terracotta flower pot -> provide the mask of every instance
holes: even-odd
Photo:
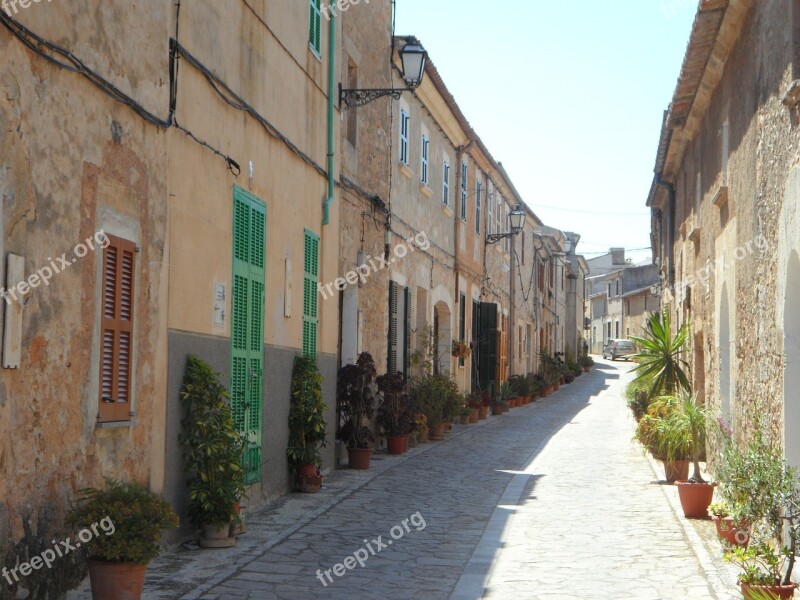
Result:
[[[591,369],[591,367],[583,367],[583,371],[586,373],[589,373]]]
[[[321,476],[315,474],[309,475],[305,475],[297,474],[298,491],[302,493],[316,493],[320,491],[323,480]]]
[[[481,406],[479,410],[479,420],[483,420],[487,419],[490,411],[490,407],[486,406]]]
[[[479,420],[479,409],[473,409],[473,410],[469,417],[469,423],[474,424],[478,422]]]
[[[400,455],[403,453],[404,445],[404,441],[402,436],[392,436],[387,438],[387,446],[389,454],[394,455]]]
[[[92,595],[95,600],[137,600],[141,598],[147,564],[125,563],[93,560],[89,560],[88,564]]]
[[[201,547],[206,548],[225,548],[234,546],[236,543],[236,537],[230,536],[230,523],[226,523],[221,525],[204,525],[202,528],[202,535],[198,542]]]
[[[688,480],[690,461],[686,460],[663,460],[667,482],[672,483],[679,480],[683,481]]]
[[[680,499],[684,514],[686,518],[690,518],[709,519],[708,508],[712,501],[714,490],[717,484],[701,483],[694,483],[687,481],[676,481]]]
[[[444,439],[445,423],[439,423],[430,430],[430,441],[441,441]]]
[[[503,407],[499,405],[493,405],[492,408],[492,415],[497,416],[502,415],[504,411],[503,412]]]
[[[722,517],[712,516],[719,537],[724,540],[729,544],[733,546],[740,546],[745,548],[748,546],[750,537],[750,524],[746,522],[735,523],[732,517]]]
[[[420,444],[424,444],[429,442],[429,429],[427,426],[418,430],[418,440]]]
[[[297,474],[303,476],[311,476],[317,474],[317,468],[315,464],[309,465],[301,465],[296,468]]]
[[[745,600],[759,600],[765,597],[771,597],[777,600],[791,599],[798,584],[779,585],[771,586],[753,585],[740,582],[739,586],[742,594]],[[766,596],[767,593],[771,596]]]
[[[349,467],[353,469],[364,470],[368,469],[370,465],[370,461],[372,452],[372,448],[348,448],[348,461]]]

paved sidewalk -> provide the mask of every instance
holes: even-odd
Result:
[[[144,599],[252,599],[361,598],[436,599],[519,598],[542,599],[727,599],[719,573],[697,559],[665,493],[675,492],[657,484],[650,464],[631,441],[633,422],[624,405],[621,376],[630,365],[605,362],[548,398],[473,426],[458,426],[444,443],[421,446],[403,458],[379,456],[370,472],[338,471],[326,479],[326,488],[317,495],[289,495],[248,518],[248,532],[232,551],[183,551],[158,558],[149,569]],[[339,576],[331,570],[332,583],[323,573],[357,552],[363,563]],[[71,594],[71,600],[89,598],[85,591]]]

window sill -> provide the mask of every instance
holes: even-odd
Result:
[[[425,183],[421,182],[419,187],[421,192],[425,197],[429,199],[432,197],[433,193],[432,189]]]
[[[404,163],[400,162],[399,165],[399,169],[400,173],[409,179],[413,179],[413,173],[409,167],[409,166]]]
[[[321,52],[318,53],[314,47],[310,44],[309,45],[309,50],[312,55],[321,63],[321,61],[322,63]]]
[[[454,214],[454,212],[452,208],[451,209],[449,205],[443,204],[442,205],[442,211],[444,215],[448,218],[453,218]]]
[[[139,420],[135,417],[131,417],[131,419],[127,421],[99,422],[95,423],[95,429],[115,429],[130,428],[136,425]]]
[[[699,227],[694,227],[690,232],[688,238],[692,241],[698,244],[700,240],[701,228]]]
[[[721,209],[725,207],[728,203],[728,185],[720,185],[716,191],[713,197],[712,202],[717,208]]]

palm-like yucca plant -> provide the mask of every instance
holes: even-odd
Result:
[[[643,337],[632,336],[631,340],[639,346],[640,352],[634,357],[640,362],[633,370],[637,375],[637,379],[650,379],[652,383],[648,397],[653,398],[658,395],[677,393],[682,390],[691,391],[691,385],[684,369],[688,364],[680,355],[688,339],[689,333],[689,326],[688,322],[679,328],[676,334],[672,335],[670,313],[666,310],[651,314]]]
[[[686,452],[688,441],[693,468],[693,473],[691,479],[698,483],[706,483],[701,475],[699,463],[702,450],[705,443],[706,425],[708,421],[708,413],[705,406],[697,401],[694,395],[686,391],[682,391],[675,406],[658,425],[665,449],[668,456]]]

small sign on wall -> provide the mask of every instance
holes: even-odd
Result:
[[[7,369],[16,369],[20,367],[21,353],[23,306],[23,298],[21,294],[14,294],[5,290],[15,290],[18,283],[24,281],[24,267],[25,259],[19,255],[8,254],[6,285],[3,296],[6,303],[3,343],[3,367]]]

